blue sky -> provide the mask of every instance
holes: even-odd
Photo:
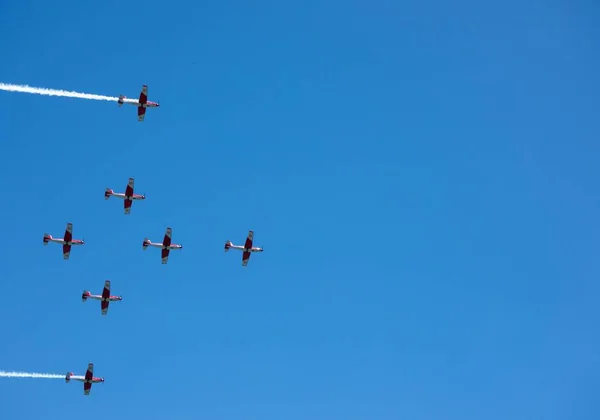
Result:
[[[135,108],[108,102],[0,92],[0,172],[4,244],[0,278],[4,298],[0,310],[0,370],[83,374],[89,361],[106,380],[84,398],[81,384],[60,380],[0,379],[1,419],[130,419],[381,419],[443,420],[598,419],[600,377],[598,219],[600,204],[598,189],[599,7],[593,2],[535,1],[484,5],[476,1],[270,2],[95,2],[64,1],[59,8],[38,0],[5,2],[0,9],[0,82],[136,98],[143,83],[162,108],[148,110],[145,122],[137,123]],[[122,192],[130,175],[147,201],[134,203],[130,217],[123,214],[121,201],[102,199],[106,186]],[[64,262],[59,245],[42,246],[44,231],[60,237],[68,221],[74,224],[74,237],[87,240]],[[102,318],[98,301],[80,302],[82,289],[100,293],[105,278],[123,298]],[[185,245],[161,266],[159,249],[141,250],[142,238],[160,241],[167,225],[173,228],[173,242]],[[265,252],[254,255],[245,269],[239,252],[222,252],[226,239],[241,244],[250,228]]]

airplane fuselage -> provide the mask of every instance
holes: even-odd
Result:
[[[93,295],[89,294],[91,295],[86,295],[86,299],[90,299],[104,301],[117,301],[121,300],[121,297],[117,296],[110,296],[109,298],[105,299],[101,296],[103,295]]]
[[[145,196],[137,194],[134,194],[130,196],[128,196],[124,193],[114,193],[114,192],[109,195],[111,196],[122,199],[135,200],[141,200],[145,199]]]
[[[244,252],[262,252],[263,250],[263,249],[258,247],[246,248],[244,246],[238,245],[229,245],[230,250],[231,249],[235,249],[240,250]]]
[[[176,244],[168,246],[165,246],[161,243],[156,243],[150,242],[145,244],[147,245],[145,246],[158,247],[156,248],[169,249],[181,249],[182,247],[182,245],[178,245]]]
[[[68,380],[72,380],[87,383],[96,383],[103,382],[103,379],[101,378],[94,377],[90,380],[86,380],[85,376],[75,375],[71,375]]]
[[[80,240],[72,240],[69,242],[64,241],[64,239],[52,238],[46,238],[47,241],[61,244],[65,245],[82,245],[84,241]]]
[[[161,106],[158,103],[150,101],[148,101],[144,104],[142,104],[139,102],[128,101],[126,102],[124,101],[123,103],[131,104],[136,106],[137,107],[149,108]]]

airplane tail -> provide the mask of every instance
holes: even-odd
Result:
[[[233,245],[231,241],[227,240],[224,247],[224,251],[227,252],[230,248]]]
[[[145,238],[143,242],[143,250],[146,250],[150,242],[148,238]]]
[[[123,105],[125,97],[124,95],[119,95],[119,99],[118,102],[120,108]]]
[[[68,382],[69,384],[70,379],[73,374],[74,373],[68,372],[67,373],[65,379],[67,384]]]
[[[107,201],[111,195],[112,195],[114,191],[112,189],[106,188],[104,195],[104,196]]]
[[[85,302],[90,294],[92,294],[88,291],[84,291],[82,294],[82,301]]]
[[[44,233],[43,242],[44,246],[48,245],[49,240],[53,239],[52,238],[52,236],[46,233]]]

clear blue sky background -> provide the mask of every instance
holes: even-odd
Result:
[[[493,6],[474,1],[376,1],[246,2],[138,1],[64,2],[12,1],[0,5],[0,81],[99,94],[137,96],[143,83],[149,84],[149,100],[161,100],[161,108],[148,110],[145,123],[137,123],[135,107],[107,102],[0,92],[0,165],[2,233],[0,370],[83,374],[90,360],[106,381],[84,398],[81,382],[0,378],[1,419],[110,419],[411,420],[598,419],[600,379],[598,217],[600,211],[598,159],[600,9],[595,1],[507,1]],[[60,237],[68,221],[74,223],[74,236],[88,241],[64,262],[58,244],[41,245],[44,231]],[[184,248],[162,266],[158,249],[141,250],[144,236],[160,241],[167,225]],[[123,214],[122,201],[102,198],[106,186],[122,192],[130,175],[147,201],[134,203],[130,217]],[[98,301],[80,302],[84,288],[99,294],[106,278],[123,298],[102,318]],[[225,240],[242,243],[250,228],[265,252],[253,255],[247,268],[241,267],[241,252],[223,253]]]

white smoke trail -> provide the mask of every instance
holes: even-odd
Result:
[[[71,91],[34,87],[24,85],[20,85],[1,83],[0,81],[0,90],[35,94],[51,96],[56,96],[95,100],[114,101],[118,101],[119,97],[115,97],[100,95],[83,93]],[[136,102],[135,100],[125,99],[124,102]]]
[[[0,371],[0,377],[13,378],[33,378],[56,379],[65,379],[66,375],[53,374],[45,373],[39,373],[17,372],[12,372]]]

